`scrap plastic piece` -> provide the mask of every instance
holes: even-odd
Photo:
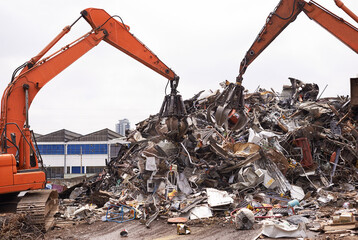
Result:
[[[203,205],[201,206],[197,206],[191,210],[189,218],[192,220],[195,219],[209,218],[213,216],[212,210],[210,209],[208,205]]]
[[[146,160],[146,165],[145,167],[147,171],[157,171],[156,161],[154,157],[147,157]]]
[[[121,223],[133,220],[136,218],[136,209],[132,207],[120,204],[118,205],[109,204],[106,214],[106,216],[105,220],[107,221]],[[134,214],[133,215],[133,216],[130,215]]]
[[[286,221],[269,220],[265,220],[261,222],[263,223],[263,229],[261,233],[266,236],[272,238],[282,238],[286,237],[293,238],[301,238],[301,237],[305,238],[306,236],[306,230],[305,225],[303,222],[296,226],[291,224]]]
[[[291,184],[292,189],[290,190],[290,194],[293,199],[298,199],[300,202],[305,196],[305,194],[302,188],[298,186],[292,185]]]
[[[212,188],[207,188],[206,191],[207,191],[208,199],[208,203],[210,207],[213,207],[227,205],[233,203],[234,201],[229,195],[226,191],[222,191]]]
[[[244,208],[240,210],[239,210],[237,215],[235,217],[235,223],[236,229],[244,230],[248,230],[252,229],[255,221],[255,217],[251,210],[247,209],[248,208]]]
[[[180,173],[178,176],[177,180],[177,184],[180,190],[184,193],[188,195],[192,193],[193,191],[184,173]]]

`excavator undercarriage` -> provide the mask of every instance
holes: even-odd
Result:
[[[35,225],[38,229],[44,232],[48,231],[55,223],[54,215],[58,210],[58,193],[56,190],[42,189],[37,190],[33,190],[25,192],[17,192],[6,194],[2,194],[0,197],[0,212],[5,213],[9,213],[26,214],[31,220],[31,224]]]
[[[54,224],[54,215],[58,210],[58,192],[55,190],[33,190],[28,192],[22,197],[17,206],[16,212],[21,214],[22,213],[30,215],[33,224],[37,226],[40,230],[44,231],[48,231]]]

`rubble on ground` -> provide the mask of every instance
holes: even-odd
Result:
[[[357,114],[351,106],[349,97],[341,96],[329,98],[318,98],[319,90],[317,84],[306,84],[299,80],[290,78],[291,84],[283,87],[282,94],[272,90],[258,89],[253,93],[245,93],[245,111],[249,119],[245,127],[239,131],[230,131],[207,120],[209,106],[214,102],[220,92],[204,91],[185,101],[189,129],[182,142],[171,141],[164,123],[157,124],[161,121],[157,114],[137,124],[136,128],[127,138],[128,143],[122,145],[117,157],[111,160],[102,173],[71,189],[62,194],[61,210],[58,214],[58,226],[83,222],[91,223],[96,220],[123,222],[138,219],[148,228],[154,220],[160,218],[178,224],[178,234],[188,234],[191,230],[187,226],[199,220],[209,222],[213,219],[225,223],[231,223],[238,229],[251,229],[254,222],[262,224],[262,235],[273,238],[286,237],[306,237],[307,230],[345,235],[355,234],[358,196],[356,190],[357,176]]]
[[[42,239],[44,235],[41,229],[40,229],[34,224],[32,218],[25,214],[19,214],[7,213],[0,215],[0,224],[1,228],[0,233],[0,238],[5,240],[10,239]]]

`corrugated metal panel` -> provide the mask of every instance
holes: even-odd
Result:
[[[107,128],[96,132],[95,132],[73,139],[73,141],[106,141],[111,140],[117,138],[123,137],[123,136]]]
[[[64,129],[44,135],[40,136],[41,137],[36,137],[36,141],[39,142],[64,142],[72,140],[81,136],[83,135]]]

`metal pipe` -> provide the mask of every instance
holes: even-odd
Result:
[[[335,0],[336,5],[349,15],[350,17],[358,23],[358,16],[352,12],[349,8],[347,8],[341,0]]]
[[[333,165],[333,169],[330,175],[330,184],[332,184],[332,180],[335,173],[338,162],[340,157],[341,151],[341,150],[342,149],[338,148],[336,153],[336,157]]]
[[[320,99],[322,95],[325,91],[328,85],[327,83],[325,87],[317,99],[318,101]]]
[[[25,105],[26,117],[25,128],[29,128],[29,113],[28,115],[29,109],[29,85],[24,83],[23,88],[25,92]]]
[[[71,28],[70,26],[66,26],[49,44],[39,53],[35,56],[36,57],[31,58],[30,63],[33,65],[35,65],[50,49],[65,35],[69,32]]]

